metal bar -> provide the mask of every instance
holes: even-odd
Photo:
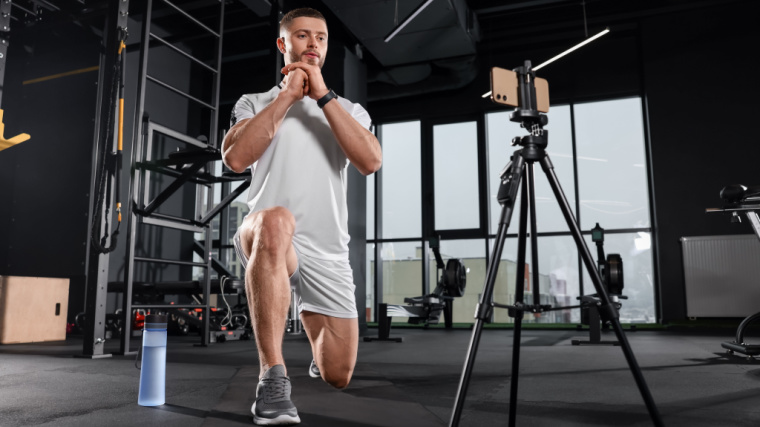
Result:
[[[188,266],[199,267],[203,268],[207,267],[207,263],[198,263],[189,261],[173,260],[155,258],[143,257],[134,257],[134,261],[145,262],[151,262],[167,264]]]
[[[208,223],[213,220],[216,215],[230,204],[241,194],[250,186],[250,180],[247,180],[237,187],[234,191],[229,194],[216,206],[209,211],[207,213],[199,222],[204,225]]]
[[[32,0],[36,3],[47,8],[47,9],[56,11],[60,11],[60,8],[56,6],[50,2],[46,0]]]
[[[222,266],[219,260],[226,260],[227,250],[229,249],[225,248],[225,244],[230,243],[229,237],[229,209],[224,209],[220,211],[219,220],[219,240],[217,256],[216,258],[212,258],[212,268],[217,272],[220,277],[224,275],[231,277],[236,277],[224,266]],[[221,195],[223,199],[222,202],[225,202],[227,198],[230,194],[231,182],[223,182],[221,185]],[[224,269],[226,271],[220,271],[220,267]],[[235,256],[234,250],[231,254]],[[223,166],[219,168],[223,170]]]
[[[602,302],[601,309],[610,310],[611,302],[600,275],[596,267],[588,247],[582,237],[578,224],[574,218],[548,155],[541,159],[541,165],[565,218],[566,222],[572,233],[579,252],[583,260],[588,273],[592,280],[599,298]],[[602,313],[602,319],[610,321],[620,344],[633,376],[655,426],[663,426],[663,422],[642,372],[617,316]]]
[[[642,120],[645,154],[647,162],[646,167],[648,194],[650,226],[652,230],[651,243],[651,256],[653,260],[653,287],[654,295],[661,296],[661,287],[660,278],[661,264],[660,260],[658,232],[657,203],[655,197],[655,182],[652,167],[654,163],[653,159],[651,133],[650,112],[647,99],[648,99],[647,80],[644,61],[638,61],[638,66],[640,86],[640,90],[639,95],[641,100],[642,112]],[[645,54],[643,44],[643,31],[641,26],[637,26],[638,34],[635,36],[639,58],[643,58]],[[654,298],[655,302],[655,310],[656,322],[660,322],[663,317],[661,311],[661,298]]]
[[[753,211],[760,210],[760,205],[748,205],[739,207],[719,208],[709,208],[705,209],[705,213],[728,212]],[[605,232],[606,234],[606,229]]]
[[[200,169],[203,167],[203,163],[201,163],[192,165],[184,170],[182,176],[175,179],[171,184],[152,200],[148,206],[144,208],[145,215],[150,215],[173,194]]]
[[[137,166],[142,169],[155,172],[174,178],[181,178],[183,174],[182,170],[179,170],[167,167],[157,165],[153,163],[143,162],[139,162]],[[206,178],[211,178],[211,175],[205,174],[198,174],[186,179],[186,181],[202,185],[208,185],[214,182]]]
[[[7,59],[8,43],[8,34],[10,31],[10,18],[12,18],[11,11],[11,3],[8,1],[2,1],[0,4],[0,105],[1,105],[5,72]]]
[[[28,9],[19,5],[16,3],[12,3],[11,6],[17,8],[30,15],[34,16],[38,15],[35,12]]]
[[[383,243],[374,242],[374,301],[373,307],[374,320],[378,323],[380,318],[378,315],[383,295],[383,272],[382,249]],[[375,239],[380,239],[383,231],[382,204],[383,200],[382,193],[382,184],[383,170],[382,168],[375,173],[374,183],[375,187],[374,195],[375,199],[374,208],[374,235]],[[382,126],[376,128],[376,136],[382,147]]]
[[[216,37],[220,37],[220,34],[216,32],[202,23],[191,15],[186,12],[182,9],[167,0],[161,0],[169,6],[174,9],[179,13],[186,17],[188,19],[204,29],[208,32]],[[223,4],[225,2],[220,2]]]
[[[119,38],[119,14],[128,8],[128,2],[110,3],[104,25],[104,34],[99,59],[98,92],[94,128],[91,187],[90,194],[94,195],[100,192],[99,183],[106,181],[108,190],[102,204],[97,204],[98,197],[90,197],[88,225],[96,218],[99,226],[88,228],[86,243],[88,257],[85,293],[85,324],[82,357],[93,358],[111,357],[111,354],[104,354],[107,289],[110,254],[96,249],[92,241],[99,241],[103,232],[110,234],[111,230],[105,228],[114,215],[106,206],[113,206],[115,191],[110,191],[111,186],[118,186],[118,169],[110,170],[101,162],[107,162],[108,153],[115,150],[115,138],[104,138],[108,133],[108,116],[113,117],[116,105],[115,83],[113,77],[116,72],[114,65],[119,64],[118,47],[121,42]],[[110,236],[103,244],[107,247],[113,244],[114,236]]]
[[[192,305],[188,304],[183,305],[181,304],[137,304],[133,305],[133,309],[184,309],[182,308],[189,309],[202,308],[202,306],[196,304]]]
[[[220,71],[216,73],[212,90],[212,102],[214,106],[214,112],[218,111],[220,94],[222,58],[223,54],[223,37],[225,6],[225,1],[220,1],[219,34],[220,34],[216,48],[216,69]],[[218,114],[211,114],[211,120],[209,132],[210,140],[209,142],[211,146],[221,148],[221,144],[218,140],[220,133],[219,134]]]
[[[218,73],[218,70],[208,65],[199,59],[185,52],[164,39],[150,32],[150,36],[154,39],[162,43],[162,44],[187,58],[199,65],[214,73]]]
[[[182,169],[179,170],[148,162],[138,162],[137,167],[145,170],[160,173],[160,174],[174,178],[178,178],[182,177],[183,171]],[[208,173],[197,173],[185,180],[188,182],[206,186],[216,183],[221,183],[233,181],[239,181],[239,179],[235,180],[220,178]]]
[[[531,248],[532,276],[531,280],[532,284],[531,289],[533,293],[533,303],[536,307],[540,305],[540,291],[539,284],[540,276],[538,250],[538,241],[536,233],[537,229],[536,217],[535,186],[535,179],[533,163],[528,163],[525,168],[528,185],[529,209],[530,207],[529,217],[531,233]]]
[[[154,122],[149,122],[148,126],[149,132],[156,132],[170,137],[175,139],[198,147],[203,149],[208,148],[208,145],[197,139],[167,127]]]
[[[184,224],[172,221],[169,221],[151,217],[143,217],[141,222],[147,224],[158,226],[171,228],[198,233],[203,231],[202,227],[197,226],[188,224]]]
[[[203,101],[172,86],[166,83],[151,76],[146,75],[147,79],[165,88],[174,92],[206,107],[212,110],[216,111],[217,109],[216,107]]]
[[[573,175],[573,182],[575,195],[574,206],[576,215],[576,219],[580,225],[580,205],[580,199],[578,165],[578,156],[576,132],[574,104],[570,103],[570,121],[571,129],[572,151]],[[579,295],[585,295],[584,284],[584,277],[581,273],[579,276]],[[578,271],[582,271],[583,267],[582,260],[578,256],[576,260],[577,263]]]
[[[185,225],[194,225],[199,231],[198,232],[202,231],[202,226],[196,221],[191,219],[169,215],[168,214],[156,213],[155,212],[146,218],[153,219],[166,220],[176,222]],[[137,210],[138,214],[142,214],[144,212]]]
[[[132,184],[128,198],[129,207],[128,238],[126,253],[127,264],[125,268],[125,289],[123,303],[122,322],[123,326],[119,354],[128,354],[130,350],[132,299],[134,275],[134,260],[137,220],[134,210],[138,205],[140,186],[140,179],[142,172],[134,168],[136,161],[142,157],[142,143],[144,136],[143,119],[145,104],[145,95],[150,27],[152,8],[152,0],[146,0],[142,26],[142,34],[140,48],[138,83],[134,125],[131,168]]]
[[[525,287],[524,283],[527,233],[527,226],[529,217],[534,219],[535,211],[535,198],[531,191],[533,184],[532,163],[526,163],[522,171],[524,176],[521,192],[521,206],[518,235],[518,255],[515,284],[515,305],[523,306]],[[510,399],[508,419],[508,426],[515,427],[516,418],[521,342],[522,320],[524,316],[524,311],[515,309],[513,340],[512,375],[510,381]],[[532,250],[535,250],[536,242],[532,242],[535,237],[531,236]],[[535,221],[533,221],[531,231],[535,230]],[[514,156],[522,155],[522,151]]]
[[[211,286],[212,254],[212,245],[213,233],[210,221],[206,226],[204,236],[205,244],[204,269],[203,296],[204,307],[203,310],[203,334],[201,338],[201,346],[208,346],[210,326],[210,290]],[[212,185],[207,192],[207,206],[213,203],[214,195],[213,197],[214,189]]]

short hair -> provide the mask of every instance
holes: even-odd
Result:
[[[294,19],[301,17],[307,17],[320,19],[326,23],[326,20],[322,13],[317,10],[312,8],[305,7],[301,8],[294,9],[285,14],[280,21],[279,26],[279,32],[281,33],[283,29],[288,29]]]

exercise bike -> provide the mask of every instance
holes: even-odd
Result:
[[[720,193],[720,197],[724,200],[724,206],[720,208],[710,208],[705,211],[709,213],[718,212],[731,213],[731,221],[735,223],[741,222],[741,213],[747,218],[754,230],[756,235],[760,240],[760,218],[757,213],[760,212],[760,186],[729,185],[723,188]],[[744,339],[745,332],[748,326],[760,318],[760,312],[748,316],[742,321],[737,329],[734,342],[724,342],[720,345],[727,350],[729,354],[738,353],[745,355],[750,359],[757,355],[760,355],[760,345],[756,344],[747,344]]]

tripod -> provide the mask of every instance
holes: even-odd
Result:
[[[600,300],[599,312],[602,319],[611,323],[654,424],[661,427],[662,422],[656,406],[619,321],[617,311],[609,296],[561,187],[545,149],[548,143],[548,132],[542,128],[548,123],[548,118],[538,112],[534,81],[536,77],[529,61],[525,61],[524,66],[517,68],[519,107],[510,115],[510,121],[521,123],[522,127],[530,131],[529,135],[513,138],[513,144],[522,147],[516,151],[500,176],[501,182],[497,198],[502,207],[496,239],[487,272],[486,279],[475,314],[476,319],[450,422],[451,427],[458,426],[484,324],[491,316],[493,307],[506,308],[514,319],[514,332],[509,414],[509,426],[515,427],[522,319],[525,312],[539,313],[552,310],[566,309],[571,307],[553,308],[549,305],[540,305],[538,256],[533,165],[538,162],[546,175]],[[522,186],[518,240],[518,249],[516,290],[514,306],[491,302],[501,254],[520,186]],[[531,249],[534,290],[532,304],[524,304],[524,279],[528,210],[531,229]]]

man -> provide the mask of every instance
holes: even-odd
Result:
[[[352,273],[348,260],[348,247],[346,190],[347,166],[350,161],[365,176],[380,169],[382,158],[379,142],[369,130],[371,123],[368,113],[359,105],[338,97],[325,84],[321,72],[327,52],[328,34],[325,18],[315,9],[303,8],[291,11],[282,18],[277,46],[284,56],[283,81],[268,92],[241,96],[233,111],[233,125],[223,141],[223,160],[232,171],[241,172],[250,166],[253,174],[248,203],[251,209],[234,238],[238,254],[246,265],[246,289],[260,362],[260,379],[252,411],[257,425],[294,424],[301,421],[290,398],[290,385],[282,353],[282,343],[292,286],[296,292],[301,320],[312,346],[313,358],[310,374],[338,388],[346,388],[351,378],[357,357],[358,327]]]

